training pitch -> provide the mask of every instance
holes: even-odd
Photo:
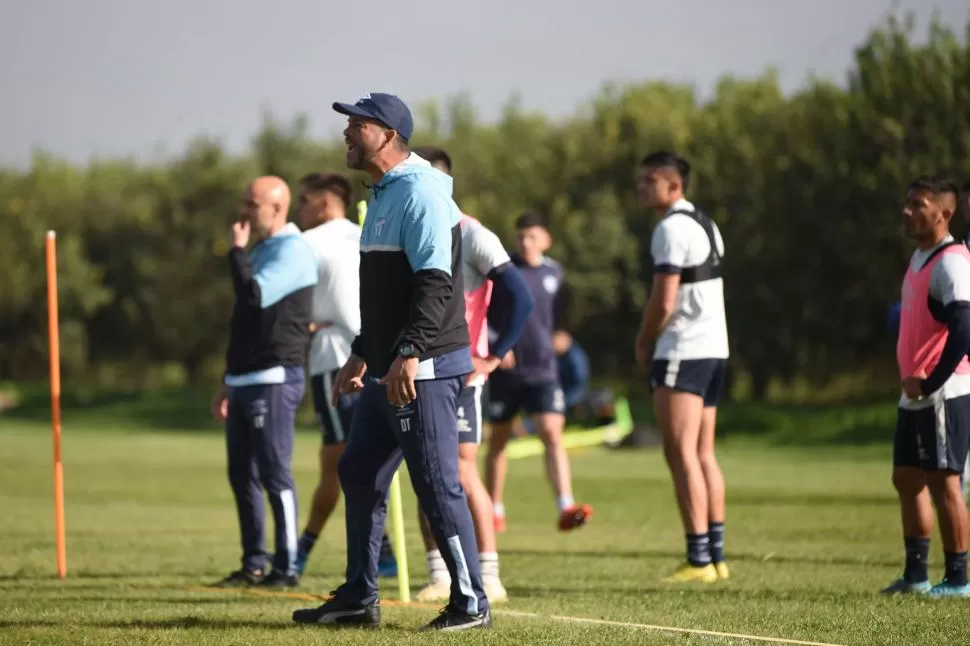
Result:
[[[502,575],[512,600],[495,606],[494,631],[446,636],[412,632],[435,615],[435,607],[396,604],[396,581],[382,579],[384,628],[375,632],[345,631],[332,636],[323,628],[297,626],[289,620],[293,609],[312,606],[340,583],[344,560],[343,505],[317,544],[301,589],[284,593],[209,591],[204,587],[238,567],[239,546],[234,507],[227,482],[223,439],[218,431],[163,431],[89,418],[76,422],[66,413],[64,427],[68,577],[56,579],[50,429],[43,421],[0,420],[0,644],[388,644],[434,643],[505,644],[745,644],[778,643],[869,644],[970,644],[970,601],[909,598],[883,598],[875,593],[901,573],[901,542],[896,501],[889,481],[890,445],[771,446],[767,442],[736,439],[724,443],[720,453],[728,487],[727,553],[734,579],[714,585],[668,586],[659,581],[682,560],[683,538],[665,465],[658,449],[623,451],[589,448],[571,453],[577,497],[596,507],[591,525],[569,535],[556,532],[554,505],[539,456],[512,461],[507,491],[508,533],[499,536]],[[318,435],[304,429],[298,436],[295,461],[302,524],[317,474]],[[404,503],[412,592],[424,583],[426,571],[409,483],[404,479]],[[930,566],[934,581],[941,577],[942,557],[938,538],[934,536]]]

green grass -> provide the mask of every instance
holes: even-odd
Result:
[[[720,455],[729,485],[728,552],[735,578],[714,586],[668,587],[658,580],[680,563],[683,539],[667,471],[658,450],[627,451],[586,450],[572,455],[576,494],[597,508],[592,525],[568,536],[554,531],[555,511],[539,458],[511,462],[507,499],[510,530],[500,537],[503,578],[513,599],[496,608],[494,632],[451,636],[414,634],[436,611],[421,607],[385,606],[385,629],[375,633],[352,631],[331,637],[325,630],[292,625],[290,612],[316,601],[197,590],[237,567],[239,549],[234,508],[226,479],[223,441],[219,432],[186,428],[207,426],[197,412],[180,411],[171,430],[160,428],[166,402],[133,399],[107,403],[89,413],[68,406],[64,434],[69,574],[63,582],[54,576],[51,440],[40,404],[33,415],[27,407],[0,416],[0,643],[151,644],[360,644],[456,643],[483,644],[753,644],[759,642],[607,625],[583,624],[505,614],[509,610],[842,644],[970,644],[967,602],[880,598],[875,592],[899,574],[901,554],[897,504],[889,480],[891,447],[868,440],[891,436],[892,406],[857,407],[845,410],[728,407],[723,416],[728,433]],[[325,594],[341,582],[344,552],[342,507],[316,547],[301,594]],[[295,464],[302,516],[316,477],[317,434],[304,430],[298,436]],[[425,568],[410,490],[405,481],[405,514],[413,590],[423,583]],[[941,575],[939,541],[934,541],[932,575]],[[384,599],[396,598],[396,582],[383,581]]]

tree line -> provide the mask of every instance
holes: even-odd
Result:
[[[895,387],[892,333],[886,328],[886,308],[898,298],[900,278],[912,246],[902,236],[900,209],[907,180],[920,173],[944,172],[958,179],[970,178],[970,21],[962,34],[935,22],[919,35],[912,20],[888,20],[858,47],[846,83],[812,79],[797,92],[785,94],[772,69],[755,79],[722,78],[707,101],[689,86],[661,82],[604,86],[598,96],[565,120],[552,121],[510,100],[497,123],[482,123],[467,97],[417,106],[414,145],[441,145],[453,156],[457,202],[511,243],[514,218],[528,208],[546,214],[555,240],[551,255],[563,263],[571,296],[568,325],[589,353],[596,373],[618,379],[643,378],[634,366],[632,343],[650,281],[649,236],[656,219],[637,204],[633,180],[638,161],[651,149],[673,148],[688,158],[696,170],[689,197],[716,219],[726,240],[725,275],[735,393],[765,399],[777,386],[797,384],[816,392],[842,382],[842,396]],[[232,297],[226,258],[229,228],[242,187],[256,174],[278,174],[292,185],[309,170],[345,170],[342,141],[313,141],[305,116],[284,124],[268,116],[246,154],[228,154],[217,140],[197,138],[177,159],[142,165],[131,160],[95,160],[82,167],[39,153],[26,170],[0,169],[0,381],[43,379],[48,369],[43,241],[45,229],[57,230],[62,357],[65,379],[87,384],[140,386],[206,382],[220,374]],[[359,200],[368,198],[363,182],[356,182]]]

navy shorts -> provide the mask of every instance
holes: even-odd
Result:
[[[548,381],[537,383],[509,382],[505,379],[497,378],[493,376],[489,381],[489,420],[496,423],[508,422],[519,414],[520,410],[527,414],[541,414],[548,413],[565,414],[566,410],[564,392],[557,381]]]
[[[652,365],[650,375],[650,387],[652,391],[662,387],[695,394],[703,398],[705,407],[716,407],[720,402],[724,394],[726,365],[726,359],[704,359],[678,360],[656,359]]]
[[[311,390],[314,409],[318,417],[322,431],[324,445],[344,444],[347,440],[347,433],[351,427],[354,413],[360,396],[359,392],[343,395],[339,399],[336,407],[332,406],[331,399],[332,388],[338,370],[312,376],[311,383]]]
[[[459,395],[457,400],[458,432],[459,444],[481,444],[483,419],[482,410],[482,396],[483,386],[479,384],[474,386],[465,386]]]
[[[916,410],[898,409],[893,452],[893,465],[899,467],[912,467],[927,470],[938,470],[962,473],[965,467],[970,443],[970,395],[935,401],[927,407]]]

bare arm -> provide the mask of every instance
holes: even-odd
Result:
[[[648,301],[645,306],[637,339],[637,347],[642,350],[652,348],[660,334],[669,322],[674,309],[678,288],[680,284],[680,273],[658,273],[654,275],[653,284]]]

